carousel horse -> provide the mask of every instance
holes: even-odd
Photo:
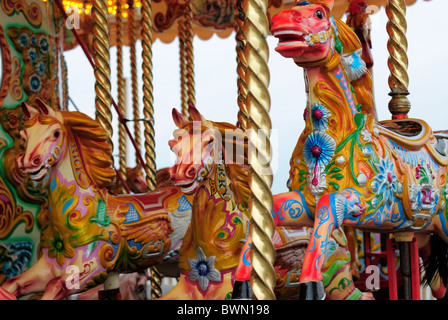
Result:
[[[178,155],[177,164],[170,169],[172,183],[189,189],[194,195],[191,223],[182,244],[180,251],[179,266],[181,270],[181,276],[177,285],[161,299],[172,299],[188,296],[194,299],[206,297],[215,299],[236,298],[228,293],[235,293],[234,285],[239,264],[249,261],[246,239],[248,235],[248,199],[250,192],[247,180],[248,176],[248,135],[236,126],[226,123],[208,121],[194,109],[190,108],[191,121],[173,109],[173,117],[179,129],[174,134],[176,138],[170,142],[171,149]],[[309,233],[303,228],[294,229],[278,226],[275,231],[274,239],[277,255],[274,265],[277,281],[275,293],[279,299],[289,299],[298,295],[298,278],[302,265],[303,254],[297,252],[305,250],[309,240]],[[354,287],[349,265],[350,257],[347,248],[347,241],[342,233],[335,232],[329,247],[333,254],[329,259],[325,273],[329,299],[373,299],[371,293],[363,293]],[[196,154],[200,161],[193,161]],[[240,253],[243,262],[239,261]]]
[[[186,228],[184,221],[189,219],[191,213],[185,209],[192,199],[182,192],[182,188],[169,186],[145,194],[112,196],[107,191],[115,178],[115,173],[111,165],[111,148],[108,142],[108,135],[98,122],[79,112],[55,111],[37,100],[37,109],[22,104],[24,114],[27,119],[20,134],[24,142],[24,149],[17,159],[17,166],[24,174],[28,174],[33,181],[46,187],[48,192],[47,206],[49,210],[40,211],[42,216],[38,218],[41,235],[40,245],[43,254],[33,266],[23,273],[4,282],[0,291],[3,297],[13,295],[17,297],[38,292],[44,292],[42,299],[61,299],[103,283],[109,274],[139,271],[168,260],[176,255]]]
[[[183,192],[193,195],[191,221],[179,251],[179,259],[180,277],[177,284],[161,299],[225,299],[232,290],[234,282],[234,274],[248,229],[249,219],[247,205],[250,192],[247,181],[249,167],[247,163],[247,136],[242,130],[228,123],[213,122],[205,119],[194,107],[190,107],[191,121],[174,109],[173,118],[178,129],[174,132],[174,139],[168,143],[177,157],[175,165],[169,169],[171,180],[174,185],[182,187]]]
[[[125,181],[130,191],[136,194],[143,193],[147,193],[147,183],[143,171],[142,165],[139,163],[137,166],[132,168],[128,167],[126,169]],[[164,187],[169,185],[172,183],[169,179],[169,168],[163,168],[156,171],[156,185],[159,187],[163,186]],[[122,183],[120,179],[117,180],[113,187],[113,194],[120,194]]]
[[[446,198],[448,154],[445,133],[434,133],[424,121],[416,119],[403,119],[377,122],[373,114],[361,111],[372,106],[371,75],[361,58],[361,45],[355,33],[343,22],[331,16],[333,0],[316,0],[312,1],[298,1],[294,7],[276,14],[272,20],[271,32],[279,41],[276,51],[304,69],[308,101],[304,116],[306,124],[292,156],[290,175],[292,191],[277,195],[274,200],[274,221],[276,225],[305,226],[313,227],[313,231],[304,259],[300,277],[301,299],[321,299],[324,295],[322,270],[327,254],[327,244],[333,231],[343,225],[352,226],[367,231],[392,233],[406,231],[414,231],[418,240],[420,252],[425,259],[427,280],[437,298],[446,294],[448,233]],[[293,202],[296,210],[284,210],[283,205]]]
[[[127,167],[125,177],[123,177],[128,187],[130,192],[137,194],[141,193],[145,193],[147,190],[147,184],[144,176],[142,170],[141,164],[139,164],[135,167],[131,168],[132,167]],[[123,185],[120,179],[117,180],[113,187],[113,194],[120,194]]]

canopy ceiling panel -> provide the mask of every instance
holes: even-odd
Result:
[[[192,0],[193,30],[196,36],[203,40],[207,40],[214,34],[222,38],[228,37],[234,29],[234,4],[235,0]],[[177,21],[182,18],[185,11],[185,0],[153,0],[152,5],[154,28],[154,40],[159,39],[165,43],[169,43],[173,41],[177,35],[178,31],[177,26]],[[81,23],[80,28],[78,32],[86,43],[91,43],[92,32],[91,34],[92,18],[90,14],[92,6],[89,1],[81,0],[63,0],[63,5],[69,13],[69,6],[78,11]],[[108,0],[111,46],[115,45],[116,34],[115,25],[117,7],[116,0]],[[278,12],[293,5],[295,0],[269,0],[268,15],[271,17]],[[349,0],[335,0],[333,11],[333,15],[340,18],[347,10],[349,4]],[[124,33],[124,44],[129,46],[129,41],[128,37],[130,33],[129,26],[127,22],[129,4],[124,4],[122,10]],[[375,7],[385,6],[388,0],[365,0],[366,4],[371,7],[372,12],[376,12]],[[137,20],[134,27],[139,37],[140,33],[140,16],[141,0],[135,0],[135,7],[137,7]],[[65,49],[70,50],[76,46],[76,42],[71,33],[67,33],[68,38]],[[411,5],[417,2],[417,0],[406,0],[406,5]],[[420,0],[420,2],[426,2],[431,0]]]

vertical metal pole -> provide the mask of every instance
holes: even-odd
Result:
[[[110,54],[109,23],[107,17],[108,13],[107,2],[104,0],[92,0],[93,34],[94,62],[95,90],[96,94],[95,99],[96,115],[96,119],[109,135],[109,143],[113,151],[112,135],[113,133],[111,122],[112,122],[111,101],[110,64]],[[119,289],[119,274],[110,274],[105,283],[105,291]],[[119,290],[117,295],[113,299],[119,299]],[[113,156],[111,160],[113,164]]]
[[[145,163],[144,168],[146,175],[146,179],[148,191],[156,190],[155,135],[154,127],[153,86],[152,43],[153,45],[152,34],[152,28],[153,24],[152,19],[152,0],[143,0],[141,10],[141,23],[142,27],[141,31],[142,55],[143,102],[144,130]],[[151,280],[151,295],[153,300],[162,297],[161,280],[161,276],[155,267],[150,268]]]
[[[191,0],[186,0],[185,2],[186,6],[184,26],[185,26],[185,40],[184,44],[186,64],[186,77],[187,81],[186,83],[187,87],[188,103],[189,105],[196,106],[195,93],[195,83],[194,76],[195,78],[194,67],[193,40],[194,34],[193,32]]]
[[[122,113],[125,114],[125,81],[123,73],[123,33],[122,14],[123,0],[117,0],[116,28],[116,36],[117,58],[117,104]],[[119,170],[122,176],[125,180],[126,174],[126,132],[123,124],[119,123],[118,133],[119,145]],[[122,186],[120,193],[125,193],[125,186]]]
[[[395,262],[395,251],[393,245],[393,239],[389,238],[386,241],[387,262],[388,268],[388,272],[389,294],[389,300],[398,300],[397,283],[396,267]]]
[[[412,293],[411,285],[411,281],[410,250],[410,243],[408,242],[399,242],[400,258],[400,270],[403,277],[404,285],[404,299],[406,300],[410,300],[411,298]]]
[[[185,49],[185,19],[181,18],[178,22],[178,28],[179,50],[180,74],[180,80],[181,110],[182,114],[183,114],[189,118],[188,102],[187,91],[188,93],[187,82],[186,54]]]
[[[242,28],[244,23],[245,17],[244,10],[243,12],[241,5],[243,0],[236,0],[234,7],[235,13],[234,17],[235,21],[235,29],[236,33],[235,38],[236,42],[237,64],[237,81],[238,95],[237,102],[239,107],[238,116],[238,124],[241,129],[246,130],[247,128],[248,114],[246,105],[247,93],[247,86],[244,80],[246,68],[246,63],[245,59],[244,52],[246,46],[246,42],[244,36]]]
[[[421,299],[420,292],[420,265],[418,248],[418,244],[416,238],[413,238],[413,239],[410,246],[411,246],[410,250],[411,268],[412,293],[412,300],[419,300]]]
[[[269,55],[269,50],[266,39],[269,32],[269,22],[266,14],[268,2],[267,0],[245,0],[242,5],[242,9],[245,15],[245,19],[242,28],[246,44],[244,50],[244,60],[246,64],[244,79],[247,86],[247,99],[246,104],[248,116],[247,131],[249,139],[250,152],[249,156],[251,168],[248,177],[251,194],[249,201],[249,211],[251,219],[250,228],[250,236],[252,240],[251,253],[252,270],[251,277],[251,284],[255,298],[260,300],[275,299],[273,289],[275,285],[275,272],[272,264],[275,257],[275,251],[272,240],[274,225],[272,216],[273,200],[271,189],[273,177],[270,165],[271,155],[270,137],[271,121],[269,113],[270,107],[270,97],[268,89],[269,81],[269,71],[267,63]]]
[[[139,148],[141,147],[141,138],[140,117],[139,103],[138,90],[138,85],[137,62],[136,47],[137,41],[136,18],[136,14],[135,1],[131,0],[128,0],[128,29],[130,45],[130,58],[131,80],[131,94],[134,125],[134,137],[135,141]]]
[[[388,66],[391,73],[388,81],[391,91],[389,94],[392,98],[389,103],[389,109],[394,119],[406,118],[411,106],[407,96],[409,94],[408,90],[409,78],[407,73],[408,63],[407,51],[408,45],[406,36],[407,24],[405,16],[406,12],[406,4],[404,0],[389,0],[386,9],[386,13],[389,19],[386,27],[389,35],[389,39],[387,46],[390,56],[388,60]]]

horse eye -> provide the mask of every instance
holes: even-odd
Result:
[[[55,131],[54,133],[54,137],[57,138],[60,136],[60,131]]]
[[[320,10],[316,10],[315,15],[318,19],[323,19],[324,17],[324,15],[322,11]]]

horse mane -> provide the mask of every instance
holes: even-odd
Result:
[[[335,121],[335,119],[352,119],[353,117],[344,113],[349,112],[349,108],[340,108],[347,103],[345,96],[339,89],[339,81],[334,74],[334,69],[338,66],[342,64],[340,56],[353,53],[363,48],[355,32],[346,24],[339,19],[334,18],[337,30],[337,39],[342,43],[342,50],[341,54],[336,51],[328,57],[323,66],[323,74],[326,74],[325,80],[318,81],[313,89],[315,95],[325,106],[330,107],[333,117],[334,127],[339,129],[334,130],[335,139],[341,138],[345,131],[356,124],[343,123]],[[372,78],[370,72],[367,70],[359,79],[350,81],[346,75],[346,78],[352,86],[354,91],[353,98],[356,104],[361,104],[361,112],[367,114],[371,114],[375,116],[375,109],[372,91]]]
[[[114,182],[116,175],[115,171],[112,166],[112,149],[109,143],[109,134],[101,126],[98,122],[86,115],[80,112],[75,112],[61,111],[64,120],[64,124],[72,133],[76,144],[83,160],[84,167],[93,184],[99,188],[105,188],[111,186]]]
[[[216,129],[218,129],[222,137],[222,148],[224,151],[224,156],[229,154],[230,151],[233,156],[230,164],[226,164],[227,169],[232,182],[231,189],[237,199],[237,202],[244,211],[248,211],[248,203],[251,192],[248,180],[248,176],[250,167],[248,157],[248,138],[246,133],[238,127],[227,123],[214,123]],[[231,135],[224,133],[229,129],[233,130],[233,134]],[[238,150],[245,150],[241,155]],[[227,150],[230,145],[233,150]]]
[[[356,96],[358,101],[362,106],[362,112],[368,114],[370,113],[375,114],[376,112],[375,110],[374,99],[372,91],[372,85],[373,85],[371,73],[367,70],[359,79],[351,81]],[[362,45],[359,39],[354,30],[345,23],[339,19],[335,18],[335,22],[337,27],[338,33],[338,39],[341,41],[343,48],[342,54],[349,54],[357,51],[362,49]]]

